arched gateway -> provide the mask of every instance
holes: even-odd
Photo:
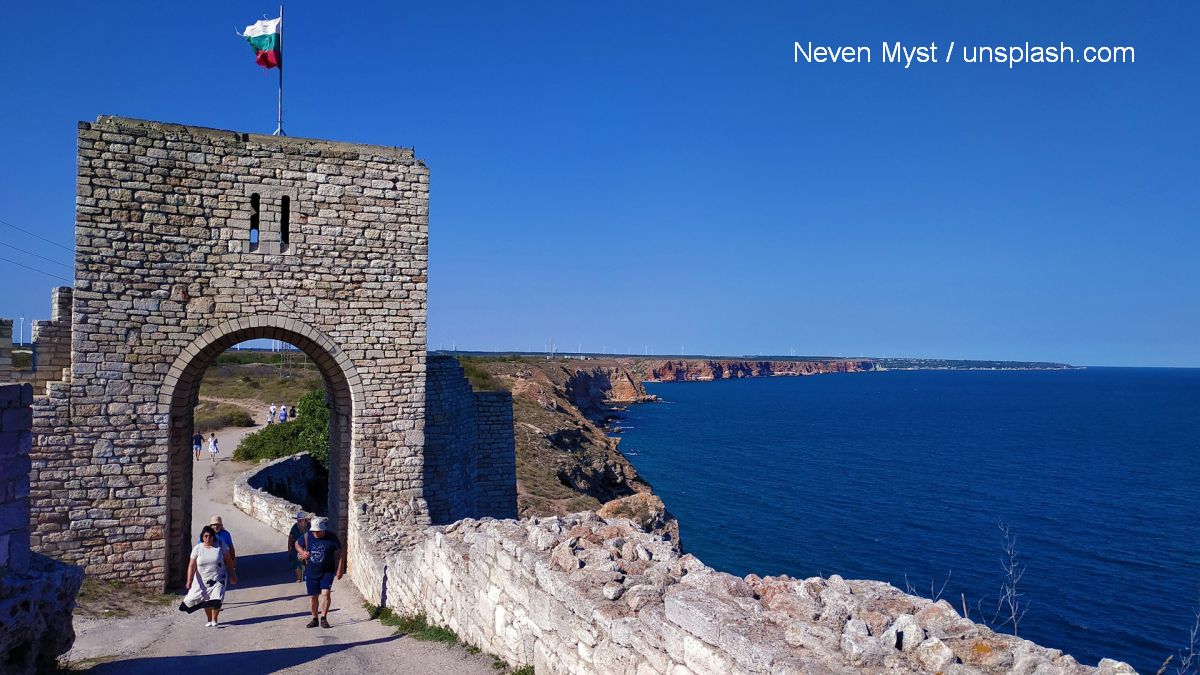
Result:
[[[354,446],[352,434],[355,404],[363,401],[363,388],[352,361],[329,336],[302,322],[281,316],[266,315],[227,321],[206,331],[180,353],[164,379],[159,395],[159,409],[170,410],[169,479],[167,533],[169,571],[186,570],[188,552],[195,536],[188,527],[192,521],[189,499],[193,484],[191,435],[193,428],[192,415],[198,401],[201,381],[205,371],[222,352],[236,344],[253,339],[281,340],[297,347],[315,363],[325,384],[330,412],[330,462],[327,514],[335,520],[337,532],[347,532],[351,459]],[[168,574],[168,582],[180,575]]]
[[[357,520],[382,513],[428,524],[424,430],[425,420],[428,170],[408,149],[247,134],[111,117],[79,125],[76,274],[71,320],[71,367],[36,404],[31,497],[33,548],[85,566],[90,574],[156,587],[180,583],[190,534],[190,418],[204,370],[222,350],[245,339],[272,338],[294,343],[319,365],[332,401],[331,504],[353,547]]]

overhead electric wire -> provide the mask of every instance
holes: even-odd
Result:
[[[71,248],[54,241],[50,240],[35,233],[31,232],[2,219],[0,219],[0,224],[3,224],[26,234],[63,249],[73,254],[74,250]]]
[[[68,279],[59,275],[29,266],[19,262],[0,257],[0,261],[6,262],[39,273],[70,283],[74,283],[73,279]]]
[[[39,258],[43,260],[69,269],[73,269],[73,265],[69,265],[53,259],[28,251],[22,249],[7,242],[0,241],[1,244],[21,253]]]

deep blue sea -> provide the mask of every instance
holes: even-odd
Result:
[[[965,592],[972,619],[991,618],[1003,579],[1000,520],[1010,525],[1025,572],[1018,589],[1029,603],[1019,634],[1093,665],[1103,656],[1123,660],[1150,674],[1183,645],[1200,601],[1200,369],[1092,368],[1074,371],[901,371],[646,385],[666,402],[632,406],[624,416],[620,447],[680,521],[684,548],[715,568],[737,574],[830,575],[883,580],[905,589],[905,579],[928,598],[931,581],[957,609]]]

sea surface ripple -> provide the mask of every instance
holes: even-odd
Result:
[[[830,575],[887,581],[904,590],[907,583],[927,597],[946,584],[942,596],[960,610],[964,594],[973,620],[992,619],[1002,581],[1000,520],[1010,525],[1025,572],[1019,587],[1030,609],[1019,625],[1019,635],[1093,665],[1103,656],[1126,661],[1142,672],[1153,672],[1185,643],[1200,596],[1200,369],[1093,368],[1067,371],[901,371],[646,385],[667,403],[632,406],[626,413],[620,447],[680,521],[684,548],[713,567],[736,574]]]

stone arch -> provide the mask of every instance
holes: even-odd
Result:
[[[294,345],[316,364],[325,384],[330,412],[330,463],[327,514],[335,521],[338,532],[348,533],[354,447],[353,412],[363,404],[363,386],[353,364],[336,342],[324,333],[298,320],[276,315],[263,315],[224,322],[207,330],[181,351],[164,378],[158,397],[159,418],[169,431],[167,500],[168,514],[165,531],[167,580],[177,580],[183,577],[192,540],[191,525],[192,458],[190,441],[193,425],[193,410],[198,400],[201,381],[206,370],[222,352],[239,343],[256,339],[280,340]]]

